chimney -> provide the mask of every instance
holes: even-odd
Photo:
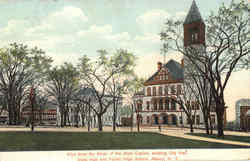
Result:
[[[160,70],[162,67],[162,63],[160,62],[158,62],[157,65],[158,70]]]
[[[181,67],[184,68],[184,58],[182,58],[181,63]]]

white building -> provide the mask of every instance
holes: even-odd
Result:
[[[236,127],[243,130],[246,129],[245,117],[246,117],[249,112],[250,114],[250,99],[241,99],[237,101],[235,106],[236,122]]]

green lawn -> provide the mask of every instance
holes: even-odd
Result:
[[[217,137],[217,136],[216,134],[210,135],[208,135],[204,133],[195,133],[191,134],[193,133],[187,133],[190,135],[199,136],[203,137],[212,138],[224,140],[236,141],[250,143],[250,137],[248,136],[241,136],[229,135],[225,135],[224,138]]]
[[[139,133],[121,132],[114,133],[110,132],[89,132],[91,133],[83,132],[33,132],[35,133],[27,132],[0,132],[0,151],[5,151],[44,150],[79,150],[102,149],[136,149],[159,148],[196,148],[242,148],[244,147],[231,145],[192,140],[169,136],[158,134],[157,133],[143,132]]]

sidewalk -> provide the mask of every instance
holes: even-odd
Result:
[[[199,140],[211,142],[221,143],[228,144],[236,145],[247,146],[250,148],[250,143],[236,141],[224,140],[217,139],[211,138],[202,137],[189,135],[185,133],[190,133],[189,129],[169,130],[165,129],[160,132],[160,133],[166,135],[180,137],[188,139]],[[225,135],[234,135],[245,136],[249,136],[249,141],[250,139],[250,135],[244,134],[246,135],[239,133],[241,132],[233,132],[225,131]],[[196,134],[197,132],[201,133],[205,131],[201,130],[195,130]]]

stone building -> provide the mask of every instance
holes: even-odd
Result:
[[[177,95],[183,94],[183,85],[185,78],[184,70],[187,62],[184,58],[180,63],[174,60],[170,60],[165,64],[158,62],[156,71],[144,84],[144,89],[141,93],[136,93],[133,98],[137,110],[134,115],[134,119],[142,125],[149,125],[147,126],[157,125],[162,124],[160,125],[188,126],[189,121],[186,115],[181,107],[169,98],[173,98]],[[205,50],[205,24],[194,0],[184,22],[183,26],[184,28],[184,47],[188,47],[190,46],[201,49]],[[204,127],[204,121],[202,111],[198,105],[196,104],[194,99],[190,101],[192,109],[196,111],[194,115],[192,116],[194,121],[194,126],[199,127]],[[213,111],[211,111],[211,116],[212,124],[216,125],[216,113]]]

